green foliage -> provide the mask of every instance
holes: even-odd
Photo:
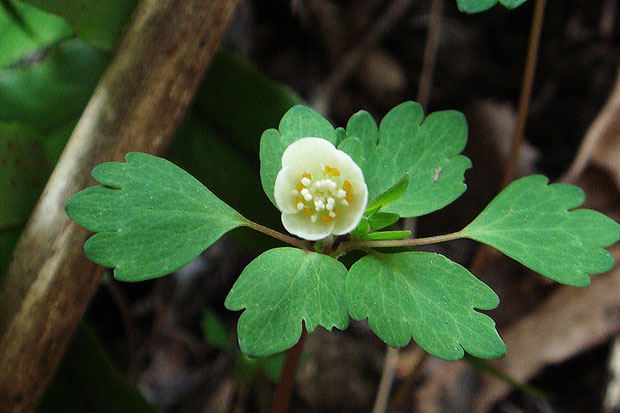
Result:
[[[37,411],[41,413],[57,412],[70,413],[106,413],[110,412],[127,413],[155,413],[156,411],[125,378],[122,373],[112,362],[92,330],[87,326],[81,324],[72,340],[54,377],[43,398]]]
[[[589,274],[596,274],[610,270],[614,264],[613,256],[603,248],[616,242],[620,237],[620,225],[613,220],[598,212],[586,209],[571,210],[580,206],[584,201],[585,195],[580,188],[567,184],[556,184],[548,185],[548,179],[540,174],[518,179],[501,192],[472,223],[462,231],[463,236],[482,242],[495,248],[533,270],[560,283],[577,286],[585,286],[589,284]]]
[[[193,106],[192,112],[178,132],[168,154],[170,159],[198,179],[225,201],[249,219],[273,227],[281,226],[280,214],[264,195],[260,181],[256,178],[259,174],[258,153],[260,135],[266,129],[277,126],[286,111],[302,101],[291,90],[268,79],[246,62],[225,52],[219,52],[213,60]],[[247,231],[239,231],[235,237],[242,244],[260,252],[276,243],[265,242],[265,237]],[[233,164],[235,173],[225,174],[221,172],[231,170]]]
[[[35,130],[26,128],[22,125],[0,122],[0,166],[2,170],[2,179],[0,179],[0,227],[15,227],[23,224],[28,217],[32,208],[36,202],[49,174],[51,167],[45,154],[42,144],[42,138]]]
[[[407,230],[397,230],[393,231],[384,231],[372,232],[361,238],[367,240],[396,240],[405,238],[411,235],[411,231]]]
[[[347,280],[347,297],[350,316],[357,320],[368,318],[370,328],[390,346],[399,347],[407,345],[412,337],[417,344],[434,356],[448,360],[455,360],[463,357],[465,351],[477,357],[488,358],[499,358],[505,354],[506,348],[495,329],[495,324],[491,318],[473,309],[490,310],[498,305],[499,299],[493,291],[464,268],[440,255],[422,252],[408,252],[388,255],[368,255],[351,266]]]
[[[205,310],[203,319],[201,325],[205,341],[217,348],[230,354],[234,359],[234,375],[240,382],[251,382],[258,374],[263,373],[270,380],[275,383],[278,381],[284,360],[284,353],[280,353],[272,356],[257,358],[250,358],[246,355],[240,352],[238,347],[235,346],[233,341],[230,337],[226,327],[220,318],[211,309]]]
[[[409,184],[409,176],[406,172],[396,183],[377,196],[371,201],[368,204],[366,210],[366,215],[371,215],[377,212],[401,198],[404,194]]]
[[[372,215],[368,218],[368,222],[370,226],[370,231],[376,231],[394,224],[401,218],[398,214],[390,213],[377,212]]]
[[[230,351],[233,347],[233,342],[229,337],[227,329],[217,315],[211,310],[205,310],[201,324],[204,340],[215,347],[225,351]]]
[[[41,50],[67,38],[72,35],[71,29],[62,19],[16,0],[1,0],[0,5],[0,51],[0,69],[16,63],[20,60],[28,57],[35,58],[37,53],[41,53]]]
[[[53,165],[49,160],[44,150],[43,139],[36,130],[14,123],[7,123],[0,121],[0,195],[0,248],[0,274],[3,274],[8,264],[11,252],[23,225],[26,221],[42,190]]]
[[[392,186],[405,174],[409,173],[409,185],[401,198],[384,208],[384,212],[392,212],[404,217],[424,215],[442,208],[458,198],[465,190],[464,173],[472,164],[468,158],[459,154],[464,149],[467,138],[467,127],[465,118],[461,113],[454,111],[435,112],[424,118],[423,110],[419,104],[412,102],[406,102],[397,106],[386,115],[378,128],[370,115],[363,111],[357,113],[348,122],[346,131],[348,136],[338,147],[348,153],[363,171],[369,191],[369,200],[374,198]]]
[[[89,259],[103,266],[115,268],[114,277],[124,281],[138,281],[165,275],[187,264],[225,233],[248,222],[243,217],[214,195],[191,175],[164,159],[142,153],[129,153],[126,157],[127,162],[110,162],[99,165],[92,172],[94,178],[104,185],[87,188],[69,199],[65,207],[67,214],[76,222],[97,234],[90,238],[85,245],[85,252]]]
[[[66,20],[73,30],[79,37],[98,48],[106,50],[112,50],[125,25],[129,22],[132,12],[137,4],[137,0],[108,0],[104,1],[96,0],[26,0],[27,2],[39,8],[60,16]]]
[[[269,129],[262,134],[260,142],[260,173],[263,189],[270,200],[275,206],[274,191],[275,181],[278,173],[282,167],[282,156],[286,148],[295,141],[305,137],[316,137],[325,139],[336,145],[336,132],[332,125],[320,115],[308,107],[302,106],[295,106],[285,113],[280,122],[278,130],[274,129]]]
[[[347,271],[343,264],[331,257],[294,248],[277,248],[265,252],[248,265],[232,288],[225,302],[226,307],[231,310],[245,310],[239,319],[238,326],[239,343],[242,351],[252,357],[266,356],[283,351],[293,346],[301,337],[303,320],[306,330],[310,333],[319,325],[329,330],[335,327],[342,330],[348,327],[349,320],[346,301],[345,284]]]
[[[499,3],[507,8],[512,9],[517,7],[524,3],[527,0],[457,0],[457,4],[460,11],[468,13],[476,13],[488,10],[494,6]]]
[[[11,252],[23,227],[43,188],[67,140],[107,61],[107,55],[94,51],[78,40],[66,40],[54,45],[51,49],[43,48],[31,51],[33,58],[25,59],[18,64],[0,70],[0,168],[7,173],[0,182],[4,196],[0,197],[0,229],[0,275],[4,272],[8,264]]]
[[[228,141],[235,144],[242,152],[248,155],[248,160],[258,163],[258,145],[261,134],[267,129],[277,127],[284,114],[291,108],[302,103],[301,98],[290,89],[269,79],[259,72],[246,61],[221,50],[210,64],[209,70],[195,100],[194,108],[197,113],[201,115],[216,132]]]
[[[0,71],[0,120],[22,121],[44,132],[61,127],[70,119],[81,113],[107,63],[108,55],[93,49],[76,39],[62,42],[44,54],[44,60],[25,65],[14,66]]]

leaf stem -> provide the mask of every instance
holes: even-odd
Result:
[[[306,241],[301,240],[281,233],[277,231],[254,222],[246,219],[248,227],[265,234],[270,236],[283,242],[298,248],[305,250],[310,250],[310,244]]]
[[[412,246],[425,245],[455,240],[463,237],[462,230],[457,232],[453,233],[430,237],[409,239],[393,240],[354,240],[342,243],[336,252],[341,255],[350,251],[358,249],[373,248],[398,247],[405,246]]]
[[[298,366],[307,335],[305,324],[302,329],[302,334],[297,344],[287,351],[281,373],[274,395],[272,410],[273,413],[283,413],[287,411],[289,404]]]

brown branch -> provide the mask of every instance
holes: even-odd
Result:
[[[525,67],[521,87],[518,108],[517,124],[514,132],[506,168],[502,177],[501,188],[502,189],[508,186],[514,178],[516,172],[524,136],[525,127],[528,115],[538,54],[539,52],[540,40],[544,18],[544,11],[547,0],[537,0],[532,20],[532,24],[529,35],[528,46]],[[469,268],[474,274],[482,269],[488,258],[490,248],[482,244],[478,249]]]
[[[121,160],[127,151],[140,151],[158,154],[163,152],[182,118],[217,47],[239,0],[142,0],[115,57],[100,81],[46,187],[15,249],[13,261],[8,269],[4,293],[0,298],[0,331],[4,332],[0,344],[0,404],[3,412],[34,411],[70,339],[101,279],[102,268],[86,260],[83,253],[83,245],[89,234],[68,219],[64,211],[64,204],[71,195],[91,184],[90,170],[102,161]]]
[[[286,353],[285,358],[280,377],[274,395],[272,410],[273,413],[285,413],[288,409],[297,372],[297,368],[300,360],[304,345],[307,337],[307,333],[304,325],[302,328],[302,334],[297,344],[291,348]]]
[[[537,0],[536,3],[529,38],[525,68],[521,88],[518,106],[518,114],[517,123],[513,137],[508,163],[503,177],[502,188],[505,188],[514,179],[521,150],[526,123],[529,112],[529,108],[533,86],[535,72],[539,50],[546,0]]]

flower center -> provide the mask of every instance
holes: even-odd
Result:
[[[319,220],[322,222],[327,222],[339,216],[341,209],[349,206],[353,200],[352,189],[352,185],[350,181],[342,179],[339,170],[328,165],[322,165],[321,172],[313,174],[306,172],[302,174],[295,188],[292,192],[296,199],[296,205],[298,210],[310,216],[313,223]]]

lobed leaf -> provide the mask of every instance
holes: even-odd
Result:
[[[465,118],[461,113],[454,111],[435,112],[425,118],[421,106],[413,102],[405,102],[392,109],[384,118],[378,128],[371,116],[365,111],[358,112],[347,123],[347,138],[339,145],[339,149],[349,154],[363,171],[371,200],[392,186],[405,174],[409,173],[409,183],[402,197],[384,208],[383,212],[392,212],[404,217],[421,216],[442,208],[451,203],[465,191],[464,176],[465,170],[471,167],[471,161],[460,153],[464,149],[467,138],[467,127]]]
[[[497,196],[473,222],[462,231],[462,235],[494,247],[503,253],[544,276],[563,284],[578,286],[587,286],[590,281],[589,274],[597,274],[610,270],[614,264],[614,257],[603,248],[617,242],[620,237],[620,225],[610,218],[596,211],[585,209],[575,209],[584,202],[585,196],[582,190],[575,186],[567,184],[556,184],[548,185],[548,178],[541,175],[533,175],[514,181]]]
[[[260,142],[260,173],[263,189],[270,200],[275,206],[274,189],[275,181],[278,173],[282,167],[282,156],[286,148],[292,143],[304,137],[316,137],[326,139],[335,145],[337,139],[335,130],[329,122],[316,112],[305,106],[297,105],[286,112],[280,122],[278,130],[274,129],[268,129],[262,134]]]
[[[128,153],[126,157],[127,162],[110,162],[99,165],[92,170],[93,177],[104,185],[88,188],[71,197],[65,205],[66,212],[74,221],[88,229],[97,233],[85,243],[86,257],[103,266],[114,268],[114,278],[125,281],[139,281],[165,275],[187,264],[225,233],[237,227],[244,226],[247,222],[241,215],[219,199],[191,175],[167,160],[143,153]]]
[[[460,11],[472,14],[488,10],[494,6],[499,3],[507,8],[512,9],[517,7],[524,3],[527,0],[457,0],[457,4]]]
[[[263,253],[246,267],[226,298],[225,305],[230,310],[245,310],[239,319],[238,326],[239,345],[242,351],[252,357],[268,356],[285,350],[295,345],[302,335],[302,320],[309,334],[319,325],[329,330],[335,327],[342,330],[348,326],[349,320],[347,309],[345,286],[347,271],[343,264],[331,257],[294,248],[276,248]]]
[[[426,351],[437,357],[448,360],[462,359],[465,351],[477,357],[495,359],[503,356],[507,349],[496,331],[494,321],[489,317],[473,309],[490,310],[498,305],[499,299],[493,291],[464,268],[441,255],[423,252],[406,252],[394,254],[367,255],[351,267],[347,280],[347,300],[351,317],[357,320],[368,318],[370,328],[390,346],[399,347],[407,345],[411,338]]]

